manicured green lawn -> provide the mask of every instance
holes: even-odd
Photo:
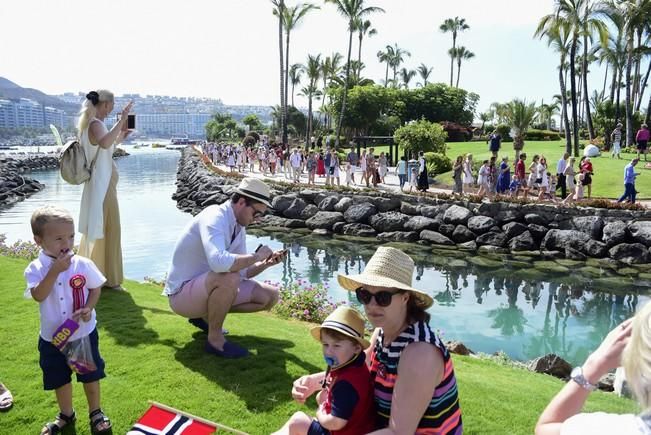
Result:
[[[114,421],[114,434],[123,434],[147,407],[147,400],[155,400],[200,416],[255,434],[268,433],[277,428],[297,409],[313,412],[315,404],[312,399],[305,408],[293,402],[290,396],[291,382],[299,375],[321,369],[323,365],[319,346],[308,333],[309,324],[285,321],[269,314],[230,315],[226,323],[233,339],[251,349],[253,355],[243,360],[231,361],[217,358],[203,353],[204,336],[180,317],[173,314],[156,286],[127,281],[128,292],[104,291],[98,307],[100,349],[107,363],[108,377],[102,381],[103,408]],[[54,394],[42,390],[37,348],[38,326],[38,303],[23,298],[24,283],[22,274],[27,262],[23,260],[0,257],[0,297],[3,309],[1,343],[0,379],[14,392],[15,408],[0,417],[0,433],[13,434],[38,433],[43,423],[51,419],[57,412]],[[499,365],[490,361],[454,356],[466,433],[491,433],[530,434],[541,411],[563,384],[557,379]],[[593,411],[636,412],[635,403],[604,393],[593,393],[586,409]],[[75,384],[74,404],[78,414],[78,434],[88,434],[87,411],[82,388]]]
[[[592,192],[592,197],[619,198],[623,192],[623,173],[624,167],[637,154],[621,153],[622,160],[612,159],[607,151],[600,157],[592,158],[594,172]],[[526,141],[523,151],[527,153],[527,168],[534,154],[544,155],[547,159],[549,172],[555,174],[557,162],[565,151],[565,141]],[[488,145],[482,141],[466,142],[448,143],[446,153],[453,161],[457,156],[472,153],[474,161],[479,162],[490,158],[491,154],[488,150]],[[636,167],[636,171],[641,173],[636,182],[636,188],[639,192],[638,199],[651,199],[651,169],[644,169],[644,163],[643,159]],[[515,156],[511,143],[503,143],[499,155],[500,162],[502,156],[508,156],[510,164],[513,165]],[[436,177],[442,184],[453,185],[452,172],[448,172]],[[388,146],[375,146],[375,153],[388,152]],[[577,168],[580,157],[576,159],[575,170]],[[647,158],[651,161],[651,155]]]
[[[624,191],[623,182],[624,167],[636,154],[622,153],[620,160],[614,159],[607,152],[598,157],[591,158],[594,171],[592,191],[592,197],[619,198]],[[565,141],[527,141],[523,150],[527,155],[527,169],[534,154],[544,155],[547,159],[549,172],[555,175],[557,163],[565,151]],[[488,150],[488,145],[484,142],[462,142],[460,143],[449,143],[447,154],[453,161],[458,155],[473,154],[473,159],[480,162],[490,158],[491,154]],[[644,168],[644,160],[636,166],[636,171],[641,173],[636,182],[636,189],[640,192],[637,199],[646,199],[651,198],[651,170]],[[507,155],[512,166],[516,155],[512,147],[512,143],[503,143],[499,155],[499,159]],[[452,172],[437,176],[443,183],[452,184]],[[576,158],[575,169],[577,169],[579,158]]]

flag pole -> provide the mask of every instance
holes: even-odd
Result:
[[[181,414],[193,419],[194,420],[207,425],[213,425],[219,429],[229,431],[236,434],[241,435],[249,435],[245,432],[243,432],[224,425],[205,419],[171,407],[154,401],[149,401],[149,403],[167,411]]]

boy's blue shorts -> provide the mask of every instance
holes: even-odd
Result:
[[[307,435],[330,435],[330,432],[322,426],[321,425],[318,420],[314,419],[311,424],[308,430]]]
[[[45,390],[54,390],[63,386],[71,382],[72,371],[67,363],[66,357],[50,342],[46,341],[39,337],[38,348],[40,356],[39,363],[43,373],[43,382]],[[89,335],[92,355],[98,370],[84,375],[76,374],[77,382],[88,383],[98,381],[106,376],[104,371],[105,363],[100,354],[98,344],[99,340],[96,328]]]

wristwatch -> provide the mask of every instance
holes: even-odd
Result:
[[[583,370],[581,366],[578,366],[573,369],[571,373],[570,378],[580,386],[586,390],[593,391],[597,389],[596,385],[592,384],[585,378],[583,374]]]

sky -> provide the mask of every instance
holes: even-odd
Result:
[[[110,0],[1,0],[0,5],[0,75],[24,87],[31,87],[52,94],[107,88],[119,95],[128,93],[217,98],[230,105],[277,105],[279,100],[278,28],[270,0]],[[540,17],[552,12],[554,0],[366,0],[367,5],[382,7],[386,12],[368,16],[378,33],[363,42],[362,60],[366,66],[364,76],[379,82],[384,79],[385,65],[378,62],[376,53],[387,45],[396,43],[411,53],[403,66],[413,70],[421,63],[435,67],[429,81],[449,83],[450,61],[446,51],[453,45],[451,35],[442,33],[438,27],[447,18],[458,16],[466,19],[470,29],[458,36],[458,43],[475,53],[475,58],[461,65],[460,87],[481,95],[478,110],[483,112],[493,102],[505,102],[515,98],[549,102],[559,91],[557,76],[558,55],[542,41],[532,37]],[[306,63],[307,54],[328,56],[337,51],[345,55],[348,42],[347,24],[332,4],[313,0],[321,9],[310,13],[291,34],[290,63]],[[592,86],[601,89],[603,71],[595,66],[590,78]],[[296,95],[296,106],[307,106],[306,100]],[[354,37],[353,52],[356,59],[357,41]],[[287,0],[293,6],[297,0]]]

